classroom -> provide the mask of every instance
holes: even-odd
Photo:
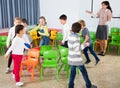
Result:
[[[120,88],[120,63],[119,65],[120,59],[120,11],[119,6],[120,0],[0,0],[0,88],[20,88],[18,87],[25,88]]]

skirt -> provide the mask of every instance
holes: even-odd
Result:
[[[96,35],[96,39],[101,40],[107,40],[108,36],[108,25],[98,25]]]

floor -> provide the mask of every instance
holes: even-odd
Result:
[[[92,62],[90,64],[86,65],[85,65],[87,69],[90,79],[92,83],[98,86],[98,88],[120,88],[120,56],[120,55],[115,54],[118,52],[113,52],[115,53],[108,54],[105,56],[99,56],[99,57],[101,61],[96,67],[95,65],[95,61],[92,55],[90,55]],[[55,69],[45,69],[45,75],[42,81],[40,81],[40,76],[38,71],[36,69],[35,74],[35,78],[32,82],[32,80],[30,80],[30,73],[29,73],[25,70],[23,71],[23,75],[20,80],[26,84],[21,88],[67,88],[68,86],[68,80],[66,76],[66,74],[63,70],[59,76],[59,80],[57,81],[55,77]],[[12,77],[11,73],[7,74],[4,73],[5,69],[7,65],[7,59],[6,59],[2,56],[0,56],[0,88],[17,88],[15,84],[15,82],[13,78]],[[85,88],[85,84],[83,79],[80,72],[80,74],[77,74],[75,81],[75,88]]]

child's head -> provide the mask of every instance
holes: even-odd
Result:
[[[75,23],[73,23],[72,26],[72,32],[77,33],[79,33],[81,29],[81,24],[77,22]]]
[[[64,14],[59,17],[60,21],[60,23],[64,25],[65,24],[67,20],[67,16]]]
[[[22,23],[21,18],[17,17],[14,19],[14,26],[19,25]]]
[[[104,1],[100,4],[102,4],[102,8],[105,9],[109,9],[112,13],[112,11],[109,1]]]
[[[27,21],[24,17],[22,20],[22,25],[23,23],[24,27],[27,27],[28,22]]]
[[[86,25],[85,21],[83,20],[81,20],[77,21],[81,24],[81,27],[83,30]]]
[[[44,16],[42,16],[39,18],[39,22],[41,26],[45,26],[47,24],[46,20]]]
[[[24,26],[22,25],[16,25],[15,30],[15,35],[18,34],[19,34],[23,35],[24,33]]]

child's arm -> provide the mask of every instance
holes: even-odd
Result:
[[[48,29],[46,26],[44,29],[44,33],[42,33],[39,31],[38,33],[43,36],[49,36]]]
[[[9,48],[12,35],[12,32],[10,28],[10,32],[9,30],[7,41],[6,44],[7,48]]]
[[[14,48],[16,46],[14,42],[12,42],[12,44],[7,51],[5,55],[5,58],[8,58],[8,56],[10,53]]]
[[[89,37],[88,35],[85,35],[85,39],[83,43],[86,43],[88,41]]]

